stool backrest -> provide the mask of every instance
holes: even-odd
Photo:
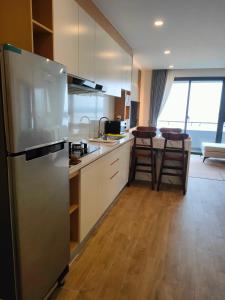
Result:
[[[185,146],[184,142],[189,136],[188,134],[182,133],[176,133],[172,132],[174,133],[162,133],[162,137],[165,138],[164,147],[164,149],[166,149],[181,150],[183,153],[185,150]],[[175,141],[180,142],[178,141],[182,142],[182,146],[180,148],[176,147],[167,147],[168,143],[168,141]]]
[[[157,128],[152,126],[138,126],[137,129],[138,131],[153,132],[151,131],[156,132]]]
[[[165,128],[160,128],[160,132],[163,133],[181,133],[182,131],[182,129],[180,128],[169,128],[163,127]]]
[[[152,147],[153,145],[153,140],[152,142],[153,137],[157,136],[156,135],[156,132],[152,131],[144,131],[134,130],[136,131],[132,131],[132,133],[134,137],[134,147],[137,146],[137,139],[149,140],[149,144],[145,145],[144,143],[143,146],[145,146]]]

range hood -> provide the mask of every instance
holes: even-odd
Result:
[[[68,93],[70,94],[74,94],[99,93],[104,93],[105,91],[104,87],[101,85],[89,80],[87,80],[83,78],[69,74],[68,75]]]

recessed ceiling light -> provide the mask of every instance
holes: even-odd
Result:
[[[156,27],[160,27],[163,26],[164,22],[161,20],[156,20],[154,23],[154,24]]]
[[[175,67],[172,65],[170,65],[169,68],[172,69]]]
[[[165,50],[164,53],[165,54],[167,55],[171,53],[171,51],[169,50]]]

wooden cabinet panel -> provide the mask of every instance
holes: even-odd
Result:
[[[80,77],[94,81],[95,79],[94,55],[95,51],[95,22],[80,6],[79,8],[79,26],[78,30],[79,34],[78,33],[79,63],[79,75]]]
[[[19,48],[30,51],[32,51],[32,40],[31,7],[31,0],[10,0],[12,1],[6,0],[1,0],[0,5],[0,44],[9,43],[14,45]]]
[[[74,0],[67,0],[63,1],[59,0],[53,0],[54,32],[54,59],[62,64],[66,65],[68,73],[75,74],[73,75],[78,75],[78,6]]]

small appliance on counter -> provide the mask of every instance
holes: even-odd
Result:
[[[126,121],[114,120],[112,121],[106,121],[105,124],[105,134],[121,134],[125,133],[126,129]]]

